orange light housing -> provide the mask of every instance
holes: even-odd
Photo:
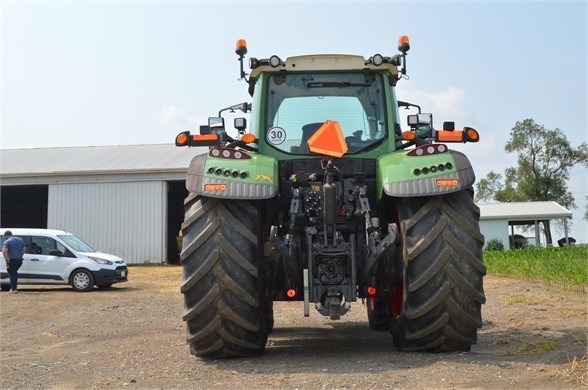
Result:
[[[236,42],[236,47],[235,52],[239,55],[245,55],[247,52],[247,47],[246,40],[244,39],[238,39]]]
[[[416,133],[412,131],[408,130],[403,132],[402,133],[402,137],[404,140],[411,141],[415,139],[416,139]]]
[[[367,287],[367,293],[370,295],[375,295],[377,291],[375,287],[371,286]]]
[[[462,131],[451,131],[439,130],[441,131],[436,131],[436,141],[445,142],[465,142],[465,133]]]
[[[225,191],[227,187],[227,185],[225,184],[205,184],[204,186],[204,190],[207,191]]]
[[[454,179],[440,179],[436,180],[436,185],[441,187],[442,186],[458,186],[458,180]]]
[[[254,134],[250,133],[245,133],[241,138],[241,142],[247,144],[256,142],[256,138]]]
[[[291,288],[287,290],[286,294],[288,298],[294,298],[296,295],[296,290],[292,288]]]
[[[189,137],[190,133],[188,132],[182,132],[176,136],[175,143],[176,146],[184,146],[188,145],[189,141]]]
[[[465,135],[466,133],[466,138],[468,142],[478,142],[479,140],[479,134],[475,129],[468,127],[464,127]]]
[[[398,50],[403,53],[406,53],[410,48],[410,42],[408,36],[404,35],[402,37],[401,35],[398,41]]]

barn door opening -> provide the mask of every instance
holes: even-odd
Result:
[[[2,186],[0,196],[1,205],[0,224],[3,228],[47,228],[48,204],[48,185],[32,185],[30,186]]]
[[[179,255],[181,251],[178,244],[182,240],[178,240],[181,227],[184,217],[184,207],[183,209],[184,199],[189,195],[185,185],[185,181],[169,181],[168,184],[167,211],[167,263],[170,264],[179,264]]]

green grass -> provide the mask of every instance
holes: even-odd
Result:
[[[585,287],[588,282],[588,248],[582,247],[573,247],[529,248],[505,251],[497,250],[484,252],[483,257],[489,273],[498,275],[511,276],[534,280],[542,280],[551,284],[570,286]]]

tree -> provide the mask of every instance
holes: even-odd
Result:
[[[526,119],[521,122],[517,122],[510,132],[511,139],[505,144],[505,152],[518,154],[517,162],[519,166],[508,168],[505,172],[506,181],[502,184],[502,176],[491,171],[488,176],[477,183],[476,187],[478,194],[476,199],[485,200],[492,199],[503,202],[526,201],[555,201],[568,209],[576,207],[574,197],[569,191],[567,185],[571,168],[579,164],[588,165],[588,149],[585,142],[575,148],[571,146],[566,136],[560,129],[550,130],[539,124],[535,123],[533,119]],[[548,244],[552,242],[550,229],[548,221],[543,221]]]
[[[476,202],[483,201],[489,201],[493,199],[496,192],[501,191],[505,185],[501,184],[503,179],[501,174],[490,171],[485,178],[481,179],[476,185],[477,191],[476,190],[475,200]]]

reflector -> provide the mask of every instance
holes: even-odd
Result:
[[[416,133],[412,131],[408,130],[403,132],[402,133],[402,138],[405,140],[410,141],[416,139]]]
[[[375,287],[371,286],[370,285],[367,289],[367,293],[370,295],[375,295],[377,291]]]
[[[254,134],[249,133],[245,133],[241,138],[241,142],[242,142],[246,144],[256,142],[256,138]]]
[[[188,145],[189,137],[190,133],[188,132],[182,132],[176,136],[175,143],[176,146],[184,146]]]
[[[220,143],[219,139],[218,134],[210,133],[212,134],[207,134],[193,135],[191,136],[190,145],[191,146],[212,146],[217,145]]]
[[[440,179],[436,180],[436,185],[439,186],[457,186],[458,184],[458,180],[452,179]]]
[[[226,184],[205,184],[204,186],[204,190],[207,191],[225,191],[227,187]]]
[[[287,290],[286,295],[290,298],[294,298],[296,295],[296,290],[291,288]]]
[[[316,153],[339,158],[343,156],[347,152],[348,148],[343,135],[340,125],[337,121],[333,121],[327,120],[310,138],[307,142],[309,146],[310,151]]]
[[[436,141],[447,142],[465,142],[465,135],[463,131],[446,131],[440,130],[442,131],[436,131],[435,139]]]
[[[478,142],[479,140],[479,134],[475,129],[468,127],[464,127],[464,128],[466,135],[467,141],[472,142]]]

